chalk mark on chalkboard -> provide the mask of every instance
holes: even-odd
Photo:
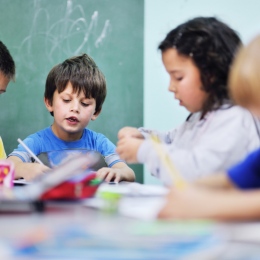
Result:
[[[98,11],[94,11],[88,23],[87,16],[82,5],[78,4],[74,6],[72,1],[68,0],[66,6],[66,10],[63,17],[53,22],[51,21],[56,18],[56,14],[47,9],[41,7],[38,0],[35,0],[34,9],[35,9],[32,24],[27,36],[23,40],[18,48],[23,60],[23,64],[31,70],[33,71],[37,69],[34,62],[36,56],[38,57],[47,59],[51,63],[62,58],[80,54],[82,52],[86,52],[90,55],[92,48],[100,48],[111,31],[111,24],[109,19],[105,20],[104,24],[100,26],[99,15]],[[102,29],[100,33],[100,28]]]
[[[108,19],[105,23],[105,24],[100,36],[98,38],[95,43],[95,45],[98,49],[99,46],[106,37],[107,34],[110,28],[110,22]]]

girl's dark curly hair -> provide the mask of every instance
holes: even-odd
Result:
[[[213,17],[197,17],[186,22],[180,25],[168,33],[165,39],[160,44],[158,48],[163,52],[170,48],[176,48],[176,49],[180,55],[191,57],[198,68],[200,72],[203,90],[209,94],[208,98],[203,106],[201,119],[203,118],[207,112],[217,109],[227,100],[230,100],[227,85],[228,76],[230,67],[237,50],[241,44],[241,40],[236,32],[224,23]]]

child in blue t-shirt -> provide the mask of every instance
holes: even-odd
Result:
[[[107,166],[102,168],[97,171],[97,176],[102,179],[109,181],[113,180],[117,182],[124,180],[132,182],[135,178],[134,172],[128,167],[124,161],[120,159],[115,150],[115,145],[107,138],[103,135],[90,130],[86,128],[90,121],[96,119],[101,111],[102,105],[106,96],[106,82],[104,76],[93,60],[86,54],[70,58],[55,66],[49,73],[46,81],[44,97],[45,104],[47,109],[54,118],[53,124],[42,130],[27,137],[24,142],[36,156],[52,151],[72,149],[84,149],[97,151],[103,155]],[[14,162],[16,178],[22,178],[29,180],[49,169],[46,165],[42,165],[34,162],[29,153],[20,145],[7,158]]]
[[[260,149],[250,153],[246,159],[228,170],[224,173],[215,174],[197,181],[195,185],[189,185],[186,189],[178,190],[172,187],[164,207],[158,215],[162,218],[205,218],[225,220],[234,219],[232,220],[259,219],[260,217]],[[255,115],[259,118],[260,114],[260,75],[259,71],[260,63],[260,34],[245,47],[241,47],[239,51],[232,67],[229,79],[229,85],[231,94],[235,102],[249,109]]]

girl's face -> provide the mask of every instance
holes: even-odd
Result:
[[[174,93],[175,99],[179,100],[179,104],[185,107],[189,112],[193,113],[202,110],[203,105],[207,99],[208,95],[202,88],[202,84],[200,76],[200,71],[194,63],[191,58],[178,54],[177,49],[171,48],[162,53],[162,60],[166,70],[169,73],[170,77],[169,91]]]
[[[79,95],[77,93],[73,93],[73,87],[69,81],[64,91],[60,93],[56,90],[53,96],[53,101],[51,105],[48,100],[45,100],[46,107],[49,111],[54,113],[54,122],[52,126],[52,129],[56,136],[63,140],[68,141],[73,141],[78,140],[81,138],[84,128],[89,124],[90,120],[94,120],[98,117],[98,113],[94,115],[96,107],[96,103],[95,99],[91,98],[86,98],[83,92],[80,92]]]

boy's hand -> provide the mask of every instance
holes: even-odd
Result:
[[[20,171],[24,174],[16,174],[16,179],[17,177],[21,178],[21,177],[25,179],[26,181],[30,181],[37,177],[38,176],[49,170],[50,170],[50,168],[44,165],[37,163],[22,163],[18,166],[20,167],[16,167],[16,172],[19,173]]]
[[[97,171],[97,177],[108,182],[112,181],[116,182],[125,181],[131,181],[131,182],[135,180],[135,175],[132,169],[129,167],[123,162],[119,162],[115,164],[110,168],[106,167],[104,167]]]
[[[125,137],[133,137],[137,138],[144,139],[143,135],[139,132],[137,128],[131,127],[125,127],[120,130],[119,130],[118,134],[118,138],[119,140]]]
[[[50,168],[44,165],[37,163],[24,163],[19,157],[13,156],[11,156],[6,159],[13,162],[15,167],[15,179],[18,179],[23,178],[27,181],[31,181],[32,180],[39,175],[40,175],[49,170],[50,170]]]
[[[120,170],[119,172],[118,169],[108,168],[109,167],[105,167],[101,168],[101,169],[97,171],[97,176],[98,178],[103,180],[107,182],[113,181],[115,182],[119,182],[123,179],[122,178],[120,174]]]
[[[117,144],[117,148],[116,150],[120,157],[120,158],[124,160],[128,163],[137,163],[137,153],[140,146],[143,142],[143,140],[136,138],[130,137],[127,137],[120,139]]]

